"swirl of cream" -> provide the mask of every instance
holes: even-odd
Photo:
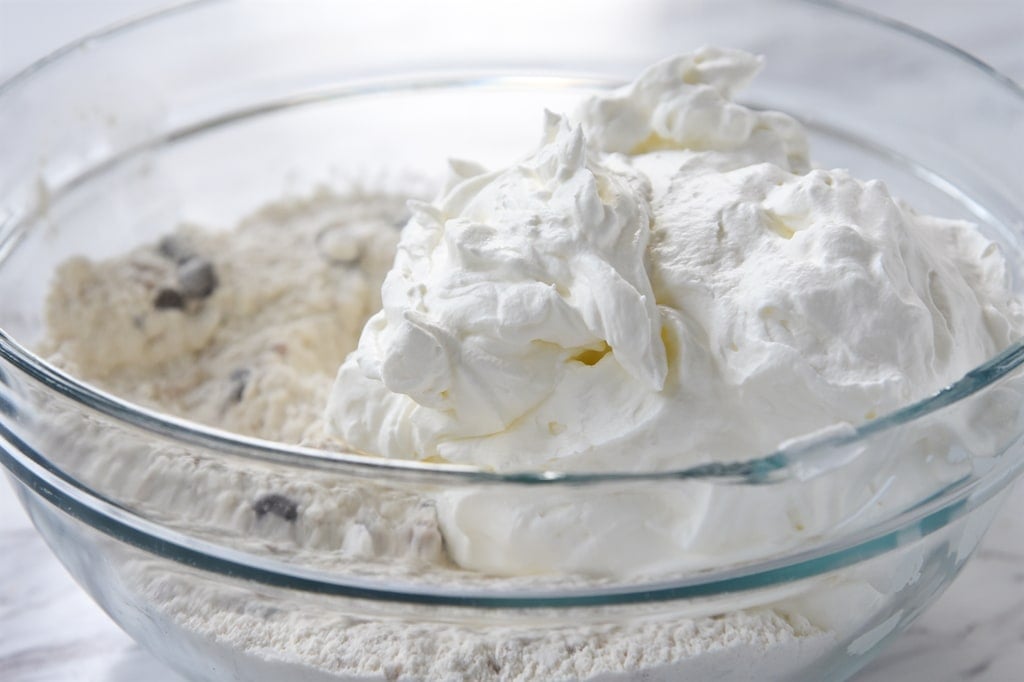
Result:
[[[632,382],[655,394],[664,386],[667,368],[660,324],[645,263],[651,223],[648,186],[642,176],[614,158],[603,159],[587,148],[581,127],[571,127],[566,119],[549,113],[544,143],[537,152],[509,169],[487,174],[465,163],[454,164],[455,182],[437,206],[417,204],[382,290],[383,309],[366,325],[358,348],[341,368],[328,412],[331,425],[351,446],[387,456],[464,460],[462,449],[446,447],[449,442],[499,433],[523,419],[573,374],[587,371],[606,356]]]

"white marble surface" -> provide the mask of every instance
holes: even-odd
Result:
[[[0,682],[182,682],[180,678],[139,648],[76,586],[37,535],[6,484],[0,483]],[[1007,682],[1024,679],[1024,485],[1018,485],[976,556],[950,590],[876,661],[856,678],[858,682],[923,681]],[[1024,81],[1024,0],[983,0],[972,2],[913,0],[859,0],[853,3],[917,25],[972,52],[1020,81]],[[0,79],[78,34],[167,3],[162,0],[0,0]]]

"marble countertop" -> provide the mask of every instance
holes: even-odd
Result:
[[[167,669],[120,631],[69,577],[38,536],[6,483],[0,483],[0,679],[4,682],[182,682],[182,678]],[[1024,539],[1024,484],[1017,485],[977,554],[947,593],[855,680],[859,682],[922,681],[1007,682],[1024,678]],[[1024,4],[1021,0],[979,0],[974,2],[910,0],[860,0],[852,3],[906,21],[929,31],[973,53],[1020,81],[1024,81]],[[66,0],[0,0],[0,79],[75,36],[125,17],[167,4],[165,0],[97,0],[83,3]]]

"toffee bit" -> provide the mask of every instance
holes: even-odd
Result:
[[[237,403],[241,402],[251,376],[251,370],[244,368],[239,368],[232,371],[228,377],[231,384],[231,388],[229,394],[229,398],[232,402]]]
[[[154,307],[159,310],[172,309],[184,310],[185,304],[185,299],[179,291],[167,288],[163,288],[158,291],[153,303]]]
[[[190,259],[196,254],[188,243],[180,237],[173,235],[169,235],[162,238],[159,242],[157,248],[160,254],[176,263],[180,264]]]
[[[288,522],[293,522],[297,519],[298,513],[298,507],[297,503],[281,494],[272,493],[265,495],[257,500],[253,505],[253,509],[258,519],[262,519],[265,515],[269,513],[279,517]]]
[[[182,292],[187,298],[205,298],[212,294],[218,285],[218,281],[215,270],[211,262],[201,257],[192,257],[179,265],[177,273],[178,282]]]

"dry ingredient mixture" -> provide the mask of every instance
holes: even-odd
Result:
[[[399,232],[407,217],[406,197],[355,192],[348,196],[336,196],[324,191],[310,198],[269,205],[230,231],[214,232],[189,225],[153,244],[103,263],[75,257],[62,265],[48,299],[46,354],[58,365],[116,395],[171,414],[236,433],[288,443],[317,438],[322,431],[323,408],[337,368],[356,341],[364,322],[380,305],[380,283],[391,264]]]
[[[809,431],[864,422],[939,390],[1020,336],[1024,322],[999,250],[968,223],[922,216],[892,197],[879,181],[861,182],[842,170],[811,170],[802,127],[784,113],[752,111],[731,99],[757,72],[761,60],[742,52],[707,48],[656,64],[629,86],[587,99],[571,117],[549,114],[541,147],[509,168],[491,171],[459,161],[436,203],[412,202],[408,223],[405,197],[356,192],[274,203],[227,233],[190,227],[107,262],[73,259],[59,269],[48,304],[49,337],[43,350],[54,363],[111,393],[170,414],[249,436],[329,448],[352,447],[373,455],[478,465],[486,469],[655,470],[755,457]],[[181,518],[211,520],[265,545],[323,567],[394,560],[409,573],[468,571],[511,579],[560,573],[617,578],[691,570],[770,554],[825,534],[875,493],[869,476],[862,495],[814,484],[779,490],[645,491],[597,500],[560,491],[548,496],[499,491],[414,493],[253,474],[235,487],[233,472],[211,469],[204,480],[169,452],[113,469],[119,446],[111,444],[108,459],[91,466],[126,498],[145,504],[157,479],[166,500],[189,485],[210,488]],[[287,678],[430,679],[705,679],[724,664],[740,679],[781,679],[839,638],[834,617],[812,621],[782,606],[733,610],[723,616],[651,622],[627,631],[562,631],[531,639],[507,632],[379,621],[357,624],[275,613],[140,561],[137,571],[171,623],[213,643],[292,666]],[[905,456],[906,501],[958,469],[923,452]],[[866,595],[834,603],[836,615]],[[729,519],[755,518],[745,531]]]

